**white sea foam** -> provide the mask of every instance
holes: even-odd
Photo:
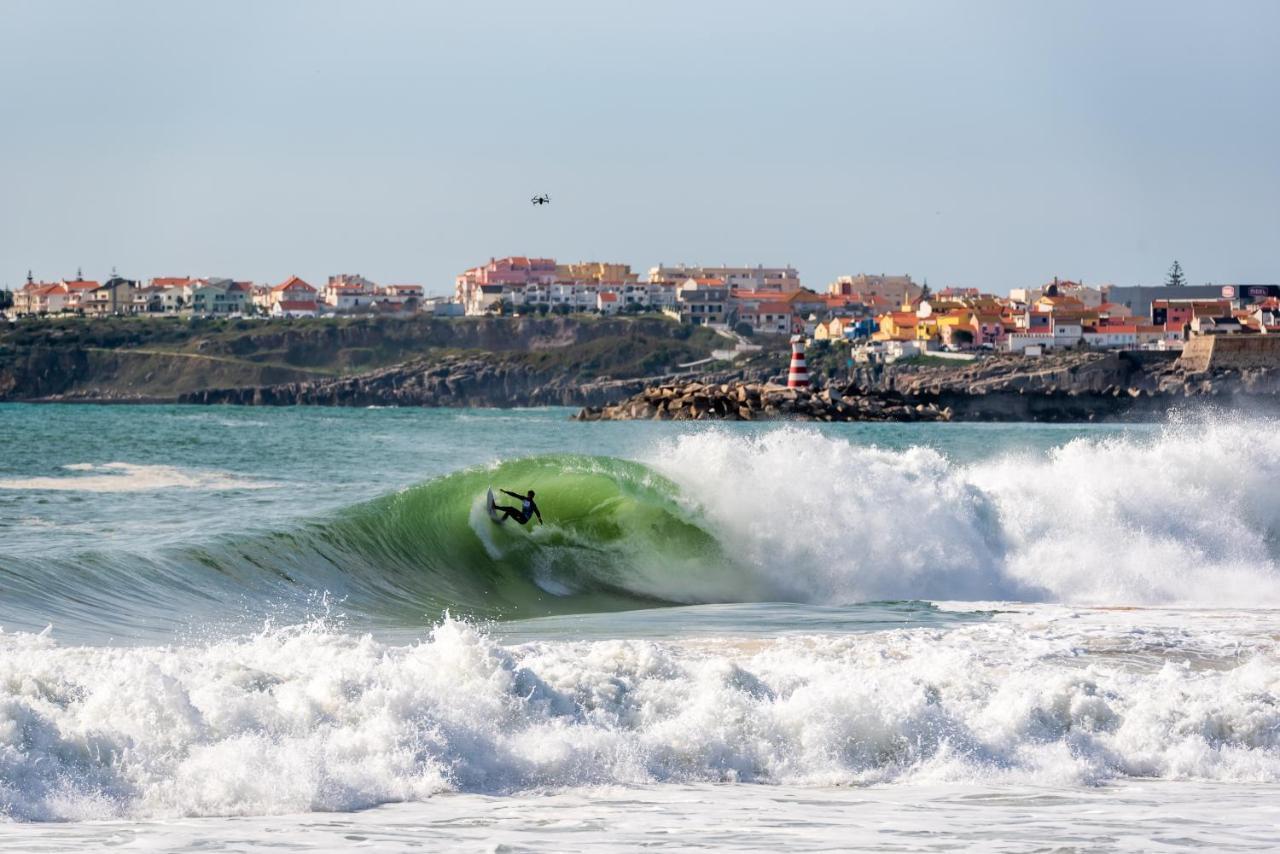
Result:
[[[267,631],[255,637],[186,648],[61,648],[48,636],[0,634],[0,811],[17,820],[286,813],[356,809],[380,803],[424,799],[438,792],[516,793],[616,784],[746,782],[799,786],[878,783],[1091,784],[1127,778],[1280,782],[1280,684],[1276,615],[1260,615],[1224,634],[1213,621],[1117,612],[1078,614],[1030,607],[1024,614],[948,630],[923,628],[837,636],[669,641],[542,641],[506,648],[464,622],[446,621],[419,645],[394,646],[316,626]]]
[[[105,493],[142,492],[177,488],[207,491],[257,489],[268,489],[279,485],[269,481],[249,479],[225,472],[202,470],[189,470],[167,465],[149,465],[118,462],[97,464],[89,463],[70,464],[62,467],[77,474],[73,476],[0,479],[0,489],[74,491]]]
[[[1018,600],[1105,604],[1280,605],[1280,503],[1273,500],[1280,477],[1280,434],[1271,422],[1223,421],[1172,425],[1148,436],[1080,438],[1041,454],[1015,453],[975,461],[955,460],[924,446],[897,451],[865,447],[799,427],[781,428],[753,438],[717,431],[688,434],[662,446],[652,461],[704,512],[716,532],[774,598],[819,603],[912,598]]]

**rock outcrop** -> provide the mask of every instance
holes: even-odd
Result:
[[[838,421],[931,420],[1077,422],[1110,420],[1127,421],[1159,420],[1172,410],[1206,404],[1280,411],[1280,371],[1268,368],[1191,372],[1176,361],[1176,354],[1084,351],[1039,358],[1000,355],[957,365],[909,365],[857,370],[852,381],[796,396],[778,386],[742,384],[723,386],[706,383],[655,385],[613,406],[587,406],[577,417],[581,420],[662,419],[677,420],[756,420],[774,418]]]
[[[584,421],[649,419],[654,420],[714,420],[747,421],[781,419],[835,422],[856,421],[943,421],[951,419],[951,411],[932,402],[916,404],[893,392],[864,392],[855,388],[794,389],[768,383],[745,382],[709,383],[694,381],[653,386],[634,396],[614,405],[584,407],[575,418]]]

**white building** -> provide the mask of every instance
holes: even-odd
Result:
[[[621,307],[619,295],[617,292],[607,291],[598,291],[596,295],[597,303],[596,308],[601,314],[608,315],[612,315],[617,314]]]
[[[730,290],[771,291],[781,293],[790,293],[801,289],[800,276],[794,267],[766,267],[759,265],[752,267],[685,265],[667,266],[660,264],[648,271],[649,282],[680,283],[690,279],[716,279],[722,281]]]
[[[1105,300],[1103,290],[1068,280],[1056,280],[1052,282],[1036,288],[1015,288],[1010,291],[1010,300],[1026,305],[1030,305],[1047,296],[1071,297],[1078,300],[1087,308],[1098,308]]]

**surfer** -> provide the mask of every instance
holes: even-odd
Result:
[[[504,514],[500,522],[508,518],[513,519],[522,525],[527,524],[536,514],[539,524],[543,522],[539,509],[534,500],[535,491],[531,489],[527,491],[527,495],[522,495],[502,488],[500,492],[522,501],[520,508],[495,504],[492,509],[496,511],[500,511]]]

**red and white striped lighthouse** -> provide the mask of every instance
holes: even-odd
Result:
[[[803,346],[803,336],[796,335],[791,337],[792,351],[787,384],[787,388],[809,388],[809,381]]]

